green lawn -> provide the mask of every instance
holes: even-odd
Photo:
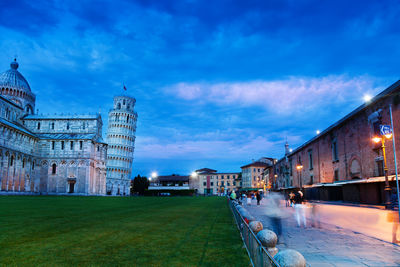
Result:
[[[143,197],[139,198],[97,197],[31,196],[0,196],[0,265],[5,266],[69,266],[121,266],[125,265],[138,266],[249,266],[249,260],[225,198],[211,197]]]

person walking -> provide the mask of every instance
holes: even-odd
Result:
[[[289,195],[289,203],[291,207],[292,207],[294,203],[294,199],[295,195],[292,190]]]
[[[295,193],[294,200],[295,216],[298,227],[302,226],[301,225],[301,220],[303,223],[305,229],[306,227],[306,226],[305,207],[303,204],[304,200],[303,199],[303,194],[299,189],[299,191]]]
[[[257,205],[260,205],[260,202],[262,198],[260,193],[258,192],[256,193]]]

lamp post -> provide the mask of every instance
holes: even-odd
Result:
[[[379,136],[375,136],[371,139],[376,143],[382,142],[381,143],[381,145],[384,162],[384,166],[385,186],[384,190],[385,194],[385,208],[388,209],[390,204],[390,193],[391,189],[389,185],[388,176],[388,169],[387,165],[386,152],[385,139],[391,139],[393,134],[389,133],[388,134]]]
[[[302,188],[301,173],[301,171],[303,167],[303,164],[302,166],[300,162],[296,167],[297,171],[298,171],[299,185],[300,189]]]

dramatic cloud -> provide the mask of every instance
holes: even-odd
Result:
[[[285,80],[261,81],[220,83],[215,84],[203,83],[180,83],[166,88],[166,91],[185,100],[203,104],[214,103],[220,105],[240,105],[246,107],[256,106],[263,107],[267,110],[277,114],[282,113],[289,114],[296,113],[300,111],[307,111],[324,108],[329,103],[359,103],[362,96],[367,93],[374,94],[383,89],[382,85],[377,85],[376,79],[366,76],[355,77],[351,78],[343,75],[338,76],[331,76],[320,78],[291,77]]]

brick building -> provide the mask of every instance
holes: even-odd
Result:
[[[275,164],[274,169],[276,176],[275,189],[289,191],[294,188],[304,188],[307,199],[336,200],[376,204],[384,202],[384,167],[381,143],[376,144],[371,140],[380,124],[390,125],[389,105],[392,105],[393,123],[397,147],[396,152],[400,157],[400,150],[398,146],[400,142],[400,81],[398,81],[376,96],[369,102],[362,105],[346,116],[323,131],[319,134],[291,152],[290,153],[286,143],[285,157],[281,159]],[[390,185],[395,186],[394,179],[395,169],[392,139],[386,139],[386,150],[387,162]]]
[[[197,194],[212,195],[225,194],[241,187],[240,173],[231,172],[227,173],[219,173],[215,170],[207,168],[203,168],[195,171],[195,175],[191,175],[189,183],[190,188],[195,190]]]

